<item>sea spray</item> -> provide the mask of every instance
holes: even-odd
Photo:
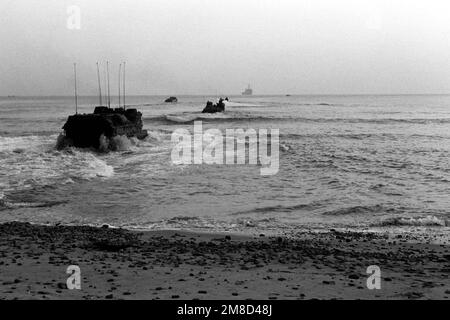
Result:
[[[102,152],[108,152],[110,149],[110,141],[107,137],[102,134],[99,139],[99,150]]]
[[[65,136],[65,135],[61,133],[62,134],[58,135],[56,143],[56,149],[58,150],[62,150],[69,147],[73,145],[72,141]]]
[[[112,137],[111,139],[106,137],[102,134],[99,139],[99,151],[102,152],[106,153],[110,151],[127,151],[131,150],[132,147],[136,146],[138,142],[137,141],[138,139],[133,137],[129,138],[128,137],[123,135],[117,136]]]
[[[125,136],[116,136],[111,139],[110,144],[110,149],[114,151],[129,151],[132,147],[136,145],[138,139],[133,137],[129,138]]]
[[[75,181],[95,179],[99,177],[104,178],[108,178],[114,176],[114,168],[96,154],[87,150],[81,150],[73,148],[66,148],[60,151],[51,148],[47,149],[41,145],[24,150],[20,153],[16,153],[11,149],[6,153],[4,157],[0,157],[0,164],[2,179],[0,186],[1,191],[13,189],[12,190],[23,192],[30,190],[34,190],[49,186],[54,187],[58,185],[66,185]],[[3,196],[0,204],[4,206],[8,204]]]

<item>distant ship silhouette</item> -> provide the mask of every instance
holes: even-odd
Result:
[[[253,90],[249,87],[251,86],[249,84],[248,86],[242,93],[242,95],[251,95],[253,94]]]

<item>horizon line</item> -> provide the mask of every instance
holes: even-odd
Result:
[[[171,96],[220,96],[245,97],[249,98],[250,97],[278,96],[408,96],[431,95],[450,95],[450,91],[449,93],[272,93],[248,95],[236,94],[229,94],[223,93],[219,94],[213,93],[184,94],[127,94],[127,96],[136,97],[144,97],[153,96],[157,97],[162,96],[162,97]],[[73,94],[61,95],[19,95],[11,94],[9,95],[0,95],[1,98],[10,98],[19,97],[23,98],[34,97],[73,97]],[[78,95],[78,97],[99,97],[95,93],[90,95]],[[111,95],[111,97],[118,97],[118,95]]]

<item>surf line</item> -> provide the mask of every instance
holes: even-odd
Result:
[[[274,175],[278,173],[279,169],[279,129],[270,129],[270,134],[268,129],[258,129],[258,131],[252,128],[242,129],[226,129],[224,134],[218,128],[213,128],[203,131],[202,121],[194,121],[193,128],[193,136],[188,129],[180,128],[174,130],[171,136],[172,146],[171,159],[173,164],[182,165],[203,164],[232,165],[236,164],[241,165],[247,164],[260,166],[260,175],[265,176]]]

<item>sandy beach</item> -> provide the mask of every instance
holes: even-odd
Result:
[[[210,234],[174,231],[159,231],[137,232],[105,227],[101,228],[74,226],[42,226],[25,223],[8,223],[0,225],[0,299],[7,299],[317,299],[450,299],[450,245],[422,244],[412,243],[405,237],[387,240],[385,236],[366,233],[341,232],[334,230],[324,233],[303,232],[291,237],[245,236],[230,234]],[[79,265],[81,272],[81,290],[67,290],[66,280],[69,276],[66,272],[68,265]],[[365,270],[371,265],[378,265],[381,270],[381,289],[368,290],[366,283],[368,275]]]

